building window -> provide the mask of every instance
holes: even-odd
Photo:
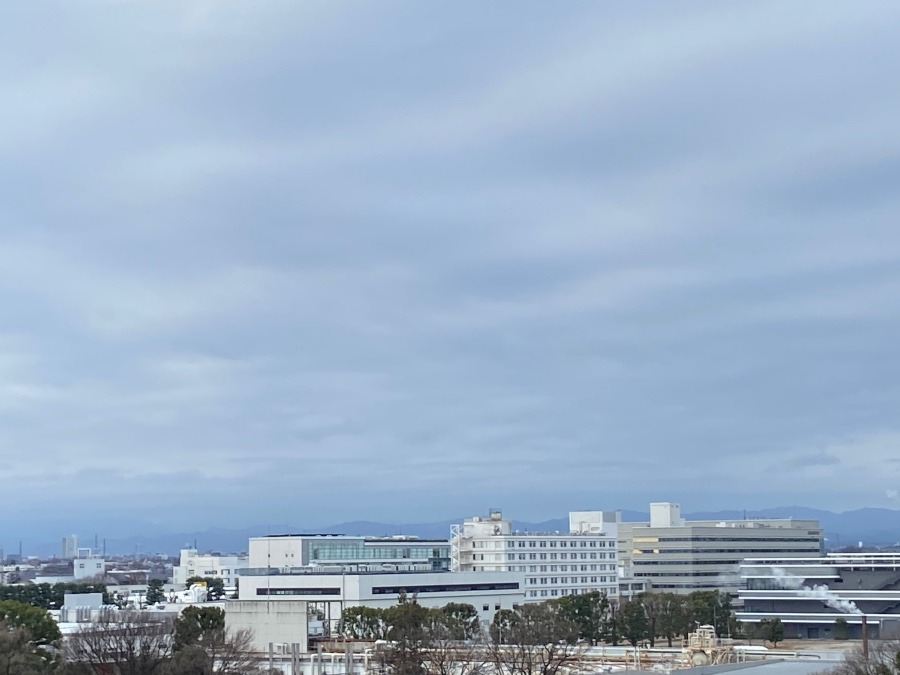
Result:
[[[489,606],[488,604],[484,604],[483,606],[483,610],[484,612],[488,612],[489,610]]]
[[[500,603],[496,603],[494,606],[495,611],[499,611],[501,609],[501,605]]]

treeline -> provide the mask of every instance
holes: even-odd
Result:
[[[36,584],[8,585],[0,586],[0,601],[7,600],[13,600],[44,609],[58,609],[63,606],[65,593],[103,593],[104,603],[109,603],[110,599],[105,585],[92,583],[61,582],[53,584],[46,583]]]
[[[645,642],[654,647],[658,640],[665,640],[667,646],[672,646],[675,640],[685,638],[699,625],[713,625],[718,636],[738,634],[739,628],[732,611],[730,595],[714,591],[697,591],[686,595],[667,593],[648,592],[622,602],[609,599],[599,592],[568,596],[552,601],[559,605],[562,614],[578,626],[579,639],[592,643],[603,642],[616,645],[623,641],[635,645]]]
[[[687,595],[668,593],[645,593],[631,600],[620,602],[598,592],[568,596],[539,603],[524,604],[516,610],[502,609],[495,613],[490,628],[490,640],[501,644],[524,637],[517,633],[523,624],[543,623],[539,638],[574,644],[580,642],[618,644],[625,642],[635,645],[646,641],[652,646],[661,638],[671,647],[675,640],[685,637],[699,625],[713,625],[718,635],[735,634],[739,632],[731,607],[730,597],[724,593],[698,591]],[[477,610],[470,604],[452,603],[440,608],[424,608],[402,595],[400,604],[390,608],[352,607],[345,609],[341,617],[340,632],[344,637],[360,639],[392,639],[399,622],[420,621],[433,636],[457,640],[475,640],[481,631]]]

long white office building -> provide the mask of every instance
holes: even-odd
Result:
[[[258,568],[268,567],[284,571],[302,568],[322,566],[340,566],[349,571],[397,570],[418,571],[446,571],[449,567],[449,544],[447,540],[427,540],[409,536],[371,537],[325,534],[280,534],[249,538],[249,567]]]
[[[515,532],[510,520],[504,519],[500,511],[493,511],[486,517],[467,518],[462,525],[453,526],[451,533],[451,569],[459,572],[516,573],[524,577],[525,602],[539,602],[558,597],[599,591],[611,596],[618,596],[617,561],[617,537],[618,513],[608,511],[579,511],[569,513],[569,532]]]
[[[344,608],[356,606],[386,608],[396,605],[401,592],[416,597],[418,604],[428,607],[440,607],[452,602],[472,604],[478,612],[480,620],[485,623],[492,621],[495,613],[502,609],[515,609],[525,601],[525,575],[514,573],[498,574],[487,572],[402,572],[380,571],[347,572],[339,570],[295,569],[285,572],[269,568],[250,568],[241,573],[238,600],[245,602],[256,601],[276,603],[282,601],[306,601],[310,607],[324,614],[326,624],[335,630]]]

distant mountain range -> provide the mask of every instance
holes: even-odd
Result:
[[[860,541],[867,545],[893,545],[900,542],[900,511],[876,508],[868,508],[839,513],[802,507],[779,507],[754,511],[722,511],[690,513],[684,516],[689,520],[731,520],[745,518],[794,518],[819,520],[822,525],[829,548],[857,545]],[[116,554],[143,553],[155,552],[174,555],[181,549],[195,542],[200,550],[227,551],[246,551],[249,537],[286,532],[265,526],[237,529],[216,528],[193,532],[165,532],[154,526],[136,523],[132,531],[142,532],[137,535],[106,540],[107,552]],[[301,530],[295,532],[373,536],[415,535],[421,538],[448,538],[451,524],[463,522],[464,517],[440,522],[409,524],[394,524],[365,521],[353,521],[317,528]],[[533,523],[513,520],[515,529],[538,531],[568,531],[568,521],[567,517]],[[59,552],[59,543],[25,542],[25,553],[52,555]],[[648,514],[635,511],[622,511],[622,520],[626,522],[641,522],[649,519]],[[82,546],[92,546],[94,542],[82,537]]]

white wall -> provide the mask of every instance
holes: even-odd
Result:
[[[269,602],[265,600],[233,600],[226,603],[225,610],[226,628],[233,632],[243,629],[253,630],[253,639],[254,649],[259,652],[268,653],[269,643],[280,644],[288,644],[299,643],[302,653],[308,650],[307,605],[305,601],[287,599]]]

